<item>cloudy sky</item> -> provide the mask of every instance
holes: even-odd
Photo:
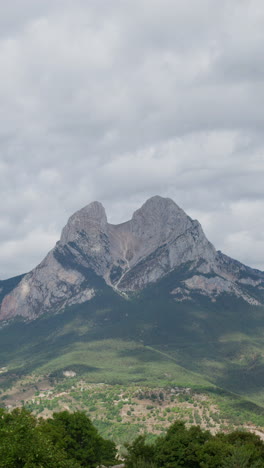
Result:
[[[0,280],[27,271],[39,262],[58,239],[63,226],[73,212],[94,200],[100,200],[106,208],[110,222],[117,223],[130,218],[133,211],[149,197],[156,194],[173,198],[189,215],[200,220],[207,236],[217,248],[251,266],[264,269],[264,51],[264,0],[93,0],[0,0]]]

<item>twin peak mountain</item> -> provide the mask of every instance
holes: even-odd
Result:
[[[253,306],[264,305],[264,273],[248,267],[216,250],[206,237],[198,221],[192,219],[170,199],[156,196],[146,201],[133,215],[131,220],[117,225],[109,224],[102,203],[93,202],[72,215],[62,232],[60,240],[37,267],[22,277],[16,286],[3,296],[0,312],[0,320],[7,320],[20,316],[30,321],[45,313],[56,313],[70,306],[90,301],[106,287],[112,288],[116,293],[128,298],[143,291],[147,287],[165,279],[174,273],[175,280],[171,285],[169,292],[170,298],[178,304],[188,301],[194,302],[202,296],[213,302],[231,295]]]

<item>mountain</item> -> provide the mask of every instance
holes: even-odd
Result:
[[[264,273],[250,268],[226,256],[215,249],[205,236],[199,222],[192,219],[170,199],[156,196],[146,201],[143,206],[134,213],[131,220],[117,225],[109,224],[103,206],[98,202],[94,202],[73,214],[63,229],[60,240],[41,263],[29,273],[22,277],[18,285],[3,296],[0,312],[0,320],[8,320],[17,316],[32,320],[44,313],[55,313],[75,304],[81,304],[90,300],[97,295],[103,282],[116,292],[128,298],[132,295],[157,282],[170,273],[185,265],[189,274],[178,284],[173,285],[169,292],[176,302],[193,300],[193,293],[208,296],[213,301],[223,294],[229,294],[241,298],[249,304],[257,306],[264,303]]]
[[[131,220],[118,225],[108,224],[103,206],[96,201],[72,215],[63,230],[59,241],[38,266],[27,274],[0,282],[1,319],[0,328],[0,386],[6,387],[24,376],[44,377],[63,376],[65,372],[76,373],[78,377],[94,383],[145,383],[161,387],[173,385],[222,391],[232,391],[263,407],[264,361],[264,273],[246,266],[216,250],[206,237],[198,221],[192,219],[170,199],[156,196],[148,200],[133,215]],[[234,411],[241,411],[236,405]]]

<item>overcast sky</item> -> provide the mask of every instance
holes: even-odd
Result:
[[[125,222],[147,198],[156,194],[173,198],[189,215],[200,221],[208,238],[223,252],[251,266],[264,270],[264,50],[264,2],[260,0],[16,0],[8,2],[0,1],[0,280],[27,271],[38,264],[59,238],[62,227],[73,212],[94,200],[103,202],[111,223]]]

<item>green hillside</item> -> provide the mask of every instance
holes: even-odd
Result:
[[[94,299],[81,305],[72,306],[62,313],[43,316],[36,320],[28,323],[17,320],[0,330],[1,367],[8,368],[1,375],[2,384],[33,372],[39,375],[59,372],[64,369],[77,367],[88,376],[91,382],[121,383],[142,382],[161,385],[170,383],[186,386],[210,388],[215,386],[241,395],[261,405],[264,401],[261,392],[264,382],[263,351],[263,325],[264,307],[251,306],[242,300],[230,295],[221,295],[215,303],[203,295],[194,294],[190,301],[176,302],[170,292],[184,276],[188,274],[188,269],[180,269],[172,273],[139,294],[135,294],[128,299],[116,293],[98,278],[94,278],[99,293]]]

